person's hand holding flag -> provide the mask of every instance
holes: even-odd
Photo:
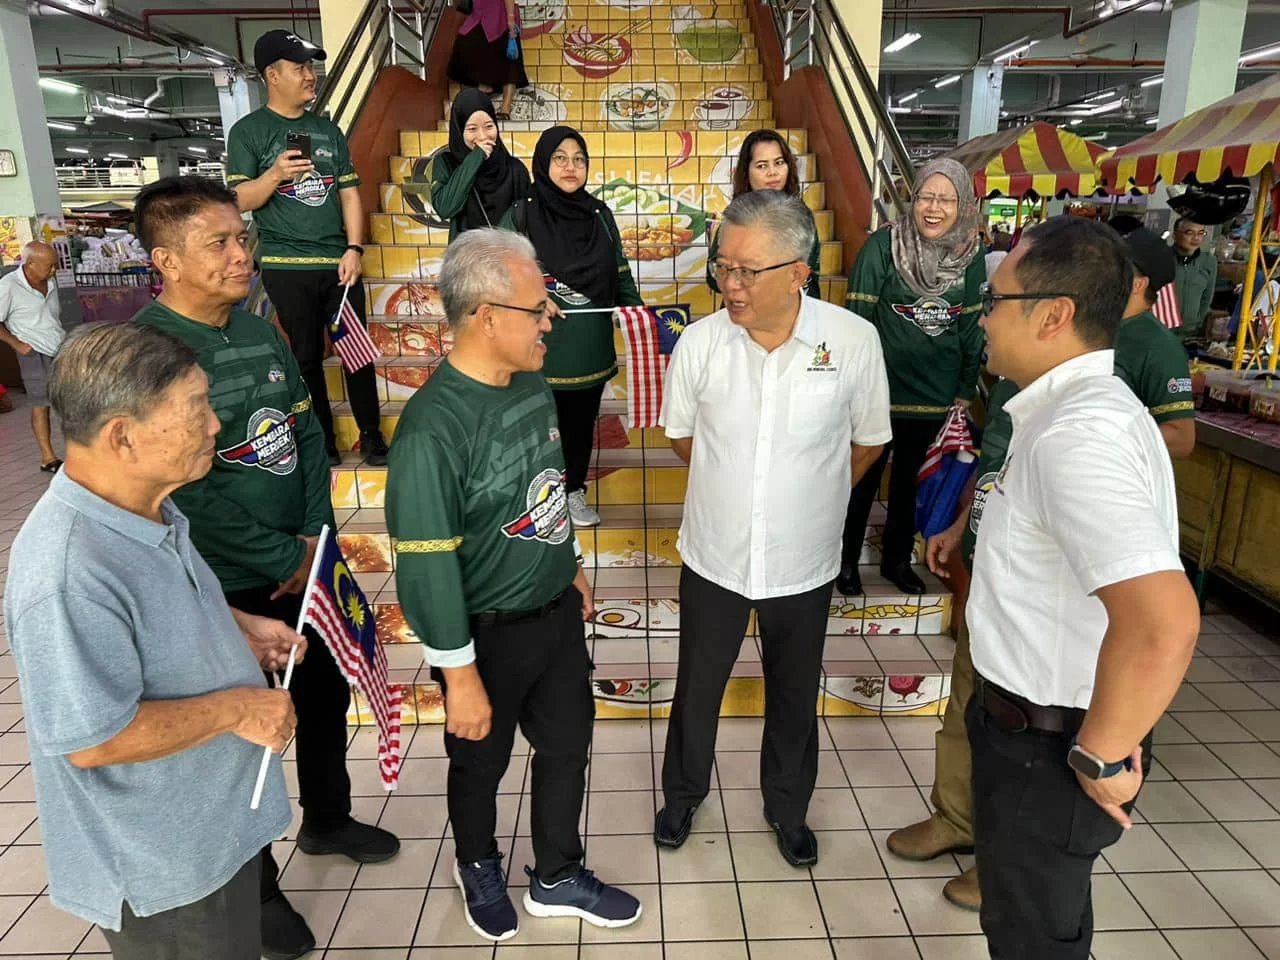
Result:
[[[296,632],[283,622],[276,619],[249,614],[233,608],[232,614],[255,658],[265,671],[274,673],[285,668],[288,662],[291,650],[296,646],[295,660],[299,662],[304,658],[307,647],[306,636]]]

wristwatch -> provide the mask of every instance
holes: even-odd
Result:
[[[356,244],[349,244],[345,247],[347,251],[354,251],[363,256],[364,252],[363,246]]]
[[[1068,754],[1067,762],[1070,767],[1082,776],[1091,780],[1097,780],[1109,778],[1132,766],[1129,758],[1113,763],[1106,763],[1077,744],[1074,740]]]

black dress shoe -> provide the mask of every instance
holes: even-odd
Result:
[[[352,820],[334,830],[319,832],[304,823],[300,829],[297,839],[297,848],[310,855],[341,854],[359,863],[380,863],[394,858],[400,850],[400,842],[396,836],[388,831]]]
[[[387,460],[388,448],[379,430],[361,433],[360,440],[360,449],[368,466],[386,466]]]
[[[690,833],[696,807],[683,807],[665,806],[655,817],[654,840],[658,846],[673,849],[681,847],[687,839]]]
[[[766,817],[775,834],[779,851],[787,862],[796,867],[808,867],[818,863],[818,850],[816,836],[804,823],[794,829],[783,828],[780,823],[771,819],[766,812]]]
[[[295,911],[283,893],[278,892],[261,904],[261,925],[262,955],[270,960],[295,960],[311,952],[316,946],[315,937],[302,916]]]
[[[917,595],[925,592],[925,584],[915,572],[908,561],[904,561],[891,566],[881,566],[881,573],[895,585],[903,593],[911,595]]]
[[[329,446],[326,451],[328,462],[331,467],[341,466],[342,461],[341,455],[336,446]]]
[[[858,567],[854,566],[842,567],[836,582],[836,591],[845,596],[859,596],[863,594],[863,588]]]

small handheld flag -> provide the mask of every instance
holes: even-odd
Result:
[[[1153,312],[1165,327],[1172,329],[1183,326],[1176,292],[1175,283],[1165,283],[1157,292]]]
[[[348,299],[350,287],[344,288],[341,302],[335,315],[328,325],[329,338],[340,358],[346,372],[352,373],[380,359],[382,355],[372,340]]]
[[[676,343],[691,320],[688,304],[657,307],[631,306],[616,308],[627,354],[628,425],[630,429],[657,426],[661,413],[665,372]]]

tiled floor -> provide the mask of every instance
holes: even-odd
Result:
[[[629,930],[603,931],[571,921],[525,921],[519,936],[496,949],[481,945],[466,926],[447,870],[452,853],[443,794],[445,764],[439,727],[413,728],[399,791],[388,799],[378,783],[369,731],[354,734],[350,760],[357,816],[390,827],[404,838],[404,852],[391,864],[368,867],[295,853],[286,839],[283,883],[322,941],[326,960],[478,960],[483,957],[529,960],[962,960],[987,956],[974,917],[944,903],[940,887],[967,859],[948,857],[924,865],[901,862],[884,852],[885,833],[926,813],[935,719],[824,719],[819,783],[809,818],[820,839],[823,859],[814,870],[795,871],[781,861],[763,822],[756,778],[760,720],[721,722],[716,783],[684,850],[658,854],[649,837],[665,720],[598,722],[585,818],[589,864],[610,880],[626,884],[643,900],[645,916]],[[1134,829],[1099,862],[1095,885],[1096,960],[1280,960],[1280,645],[1222,613],[1209,616],[1189,678],[1157,731],[1156,767],[1140,798]],[[59,958],[106,954],[100,935],[49,906],[20,703],[12,661],[5,651],[0,662],[0,956]],[[7,571],[9,544],[47,479],[36,471],[25,411],[0,416],[0,577]],[[528,838],[528,747],[513,762],[499,799],[502,842],[516,873],[531,857]]]

